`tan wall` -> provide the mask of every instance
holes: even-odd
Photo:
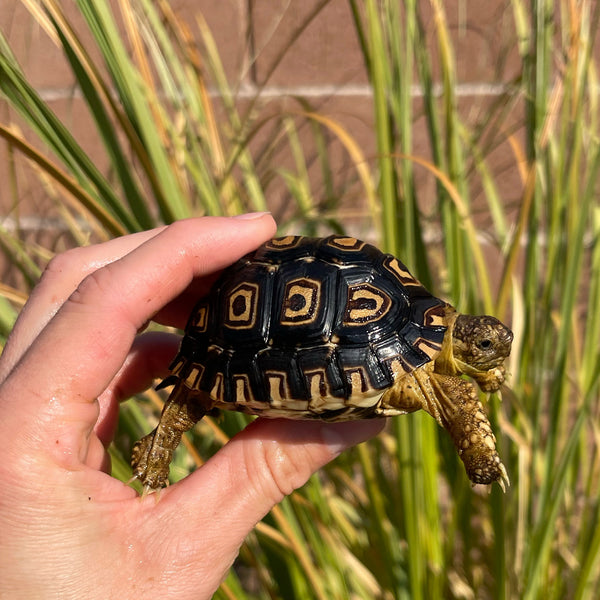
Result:
[[[243,73],[243,95],[252,96],[260,85],[264,85],[263,94],[269,97],[299,94],[308,98],[313,105],[339,121],[350,130],[367,156],[374,157],[372,99],[347,0],[330,0],[299,35],[298,28],[321,4],[313,0],[172,0],[172,10],[195,31],[195,15],[200,11],[211,27],[230,78],[236,82]],[[475,123],[485,115],[490,105],[518,73],[519,63],[510,10],[502,1],[455,0],[444,3],[453,40],[458,68],[457,94],[461,111],[468,122]],[[60,52],[36,25],[20,3],[13,0],[0,0],[0,27],[7,37],[32,82],[101,168],[107,166],[95,132],[73,86],[74,80]],[[26,218],[20,222],[34,230],[54,224],[45,220],[54,204],[40,183],[18,164],[18,207],[14,203],[14,188],[11,182],[10,160],[4,142],[0,145],[0,216]],[[506,174],[498,181],[508,203],[515,199],[516,170],[514,157],[505,144],[493,152],[492,167]],[[423,118],[414,123],[415,152],[428,155]],[[433,179],[422,176],[422,193],[425,198],[434,193]],[[285,204],[285,191],[275,188],[269,191],[275,204]],[[0,103],[0,121],[5,123],[13,118],[4,103]],[[427,31],[433,36],[434,28],[431,15],[425,15]],[[290,46],[282,61],[274,67],[274,63],[286,46]],[[522,115],[515,113],[514,123],[518,123]],[[415,89],[415,102],[420,101]],[[474,189],[475,200],[480,190]]]

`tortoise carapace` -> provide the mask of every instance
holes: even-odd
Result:
[[[474,379],[485,393],[498,390],[504,380],[504,362],[511,350],[512,332],[494,317],[459,315],[452,306],[431,295],[398,259],[352,237],[317,238],[290,236],[271,240],[224,271],[207,298],[199,300],[189,319],[179,351],[171,366],[172,373],[160,386],[175,384],[156,429],[135,444],[132,456],[133,473],[148,492],[167,485],[170,459],[184,432],[214,408],[240,411],[260,416],[338,421],[398,415],[423,409],[448,431],[473,483],[499,483],[504,490],[510,480],[494,446],[496,441],[473,384],[461,377],[462,373]]]

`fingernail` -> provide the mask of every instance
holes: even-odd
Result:
[[[266,215],[272,214],[270,212],[266,211],[264,212],[255,212],[247,213],[236,215],[232,218],[244,220],[249,220],[261,218]]]
[[[330,427],[325,426],[321,431],[322,440],[329,448],[333,455],[337,456],[350,446],[348,443],[343,436],[342,436],[335,430]]]

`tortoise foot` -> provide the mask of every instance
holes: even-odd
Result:
[[[468,477],[473,483],[486,484],[497,482],[504,491],[511,484],[506,470],[496,450],[496,439],[492,431],[491,426],[480,402],[473,398],[473,402],[469,407],[469,403],[462,407],[461,417],[454,423],[453,436],[458,453],[464,464]]]
[[[477,382],[482,391],[488,393],[497,392],[505,381],[506,376],[505,367],[500,366],[487,371],[473,374],[473,377]]]
[[[143,495],[159,490],[168,485],[169,467],[173,452],[154,443],[156,430],[155,430],[134,444],[132,451],[131,463],[133,471],[132,481],[138,479],[144,488]]]
[[[469,448],[458,450],[459,455],[463,461],[469,479],[475,484],[490,484],[497,482],[503,491],[506,492],[506,488],[510,486],[510,482],[507,471],[494,447],[482,451],[481,446],[481,440],[474,441],[469,440]],[[482,439],[487,448],[489,443],[493,443],[492,438],[488,438],[484,436]]]

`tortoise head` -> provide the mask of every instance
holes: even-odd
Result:
[[[486,315],[482,316],[460,315],[456,318],[452,332],[452,351],[459,370],[470,375],[474,372],[486,372],[501,366],[510,353],[513,336],[513,332],[494,317]]]

